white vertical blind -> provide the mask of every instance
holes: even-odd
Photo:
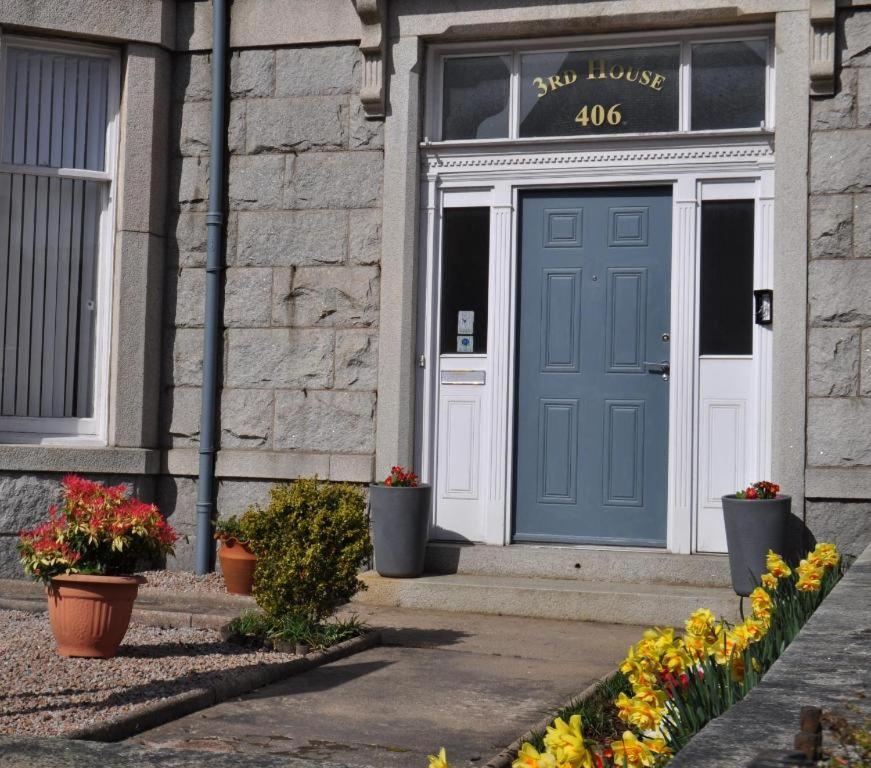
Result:
[[[0,417],[57,418],[89,418],[94,417],[99,265],[101,218],[108,205],[111,177],[107,177],[106,142],[109,114],[110,67],[107,58],[8,44],[5,59],[0,190]],[[82,177],[82,171],[100,172],[97,179]]]

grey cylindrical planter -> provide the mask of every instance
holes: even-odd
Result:
[[[762,574],[766,572],[766,557],[769,549],[782,556],[786,555],[787,533],[787,523],[791,507],[791,496],[779,495],[774,499],[741,499],[733,495],[722,496],[725,526],[733,589],[739,595],[747,597],[760,582]]]
[[[399,578],[420,576],[423,571],[428,531],[431,491],[431,486],[425,485],[414,487],[394,487],[373,483],[370,487],[370,507],[372,520],[375,569],[381,576]]]

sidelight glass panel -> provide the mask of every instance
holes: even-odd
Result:
[[[510,56],[485,56],[477,57],[450,58],[444,60],[442,140],[452,140],[500,138],[508,138],[509,110]]]
[[[765,121],[767,42],[763,40],[695,44],[692,48],[691,77],[691,130],[758,128]]]
[[[754,250],[754,201],[750,200],[703,201],[701,212],[700,334],[699,355],[751,355],[754,308],[753,285]]]
[[[487,353],[487,331],[490,209],[483,208],[449,208],[444,210],[440,316],[441,339],[440,354],[465,353]]]

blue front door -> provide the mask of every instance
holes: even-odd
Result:
[[[527,193],[520,200],[519,348],[517,372],[515,540],[664,546],[666,535],[668,388],[670,275],[672,205],[670,189],[651,188]]]

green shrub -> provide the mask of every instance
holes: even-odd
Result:
[[[315,479],[304,479],[275,486],[270,491],[270,501],[266,508],[248,516],[246,523],[249,545],[258,558],[253,587],[253,596],[262,610],[274,617],[294,614],[303,616],[312,622],[320,622],[365,586],[358,578],[359,571],[371,550],[364,494],[360,488],[347,484],[319,482]]]
[[[235,539],[240,542],[247,542],[247,533],[245,529],[244,523],[248,514],[247,512],[241,519],[234,515],[226,518],[222,518],[217,521],[215,525],[215,538],[221,540]]]

